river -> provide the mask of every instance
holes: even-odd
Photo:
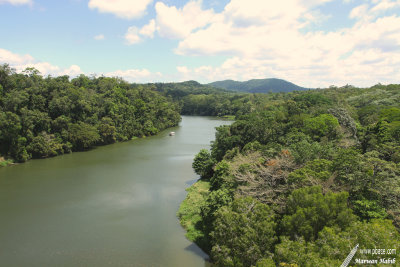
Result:
[[[210,141],[214,139],[215,127],[232,122],[218,120],[208,117],[184,116],[180,126],[166,130],[155,136],[101,147],[85,152],[79,152],[47,159],[37,160],[0,169],[0,266],[135,266],[165,266],[182,267],[208,266],[207,257],[196,245],[187,240],[176,216],[179,205],[186,195],[185,189],[198,178],[191,168],[192,160],[201,148],[209,148]],[[168,136],[169,131],[176,131],[176,136]]]

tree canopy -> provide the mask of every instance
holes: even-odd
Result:
[[[192,239],[208,252],[217,266],[339,266],[356,245],[366,249],[382,248],[399,249],[400,239],[400,140],[399,136],[400,114],[400,85],[377,85],[370,88],[357,88],[349,86],[298,92],[243,96],[251,99],[249,111],[236,113],[236,120],[232,125],[218,127],[210,152],[203,150],[195,157],[194,169],[201,177],[201,182],[207,184],[208,192],[202,192],[203,197],[196,202],[198,209],[195,231],[201,232],[202,240]],[[357,252],[356,257],[363,259],[380,259],[375,255],[367,255]],[[398,260],[397,255],[390,255]]]
[[[31,158],[41,158],[59,155],[65,153],[90,149],[94,146],[129,140],[135,137],[153,135],[166,128],[176,126],[180,120],[180,109],[177,103],[146,86],[138,85],[132,85],[118,78],[98,77],[88,77],[84,75],[71,79],[67,76],[53,77],[43,77],[37,70],[30,68],[21,73],[17,73],[7,65],[0,65],[0,155],[18,162],[23,162]]]

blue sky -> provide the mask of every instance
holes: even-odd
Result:
[[[69,75],[73,77],[81,73],[121,77],[131,82],[144,82],[196,80],[203,83],[226,79],[245,80],[256,78],[282,78],[306,87],[325,87],[332,85],[352,84],[358,86],[371,86],[377,83],[400,83],[400,0],[202,0],[52,0],[0,0],[0,63],[8,63],[18,71],[30,66],[37,68],[44,75]]]

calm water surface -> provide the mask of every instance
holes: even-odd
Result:
[[[33,160],[23,164],[0,169],[0,266],[178,266],[207,266],[206,255],[194,244],[187,240],[176,216],[179,205],[186,195],[185,189],[198,178],[190,167],[194,156],[202,148],[209,148],[210,141],[214,139],[215,127],[230,122],[204,117],[183,117],[180,126],[163,132],[157,136],[102,147],[86,152],[76,153],[43,160]],[[168,136],[168,131],[176,131],[176,136]]]

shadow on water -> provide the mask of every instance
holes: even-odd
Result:
[[[208,255],[201,250],[195,243],[192,243],[184,249],[187,251],[189,251],[200,257],[204,259],[204,267],[212,267],[213,265],[210,260]]]
[[[207,261],[209,261],[209,259],[208,255],[201,250],[195,243],[192,243],[184,249],[187,251],[189,251],[195,254],[200,257],[204,258]]]

